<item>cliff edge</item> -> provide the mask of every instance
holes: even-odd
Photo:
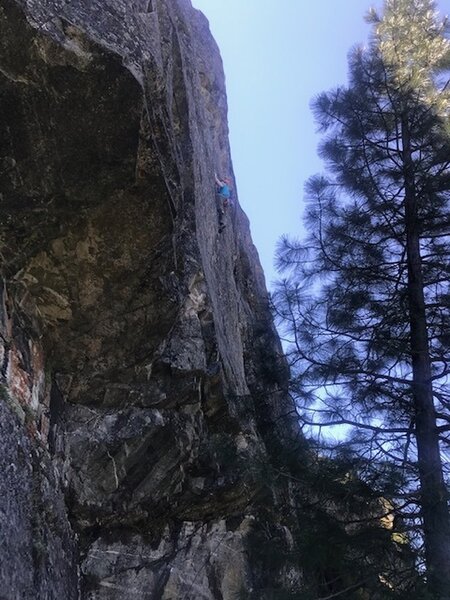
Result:
[[[2,282],[0,303],[1,427],[0,444],[0,597],[10,600],[147,598],[166,600],[263,598],[267,572],[248,544],[264,510],[288,505],[287,488],[270,488],[263,473],[283,439],[296,435],[294,412],[286,393],[287,372],[269,310],[263,274],[250,237],[248,222],[236,198],[225,214],[226,228],[221,234],[213,172],[232,174],[227,125],[227,108],[221,59],[204,16],[183,0],[0,0],[0,229]],[[271,580],[298,585],[302,574],[281,564],[272,568]],[[290,531],[273,517],[273,530],[288,547]]]

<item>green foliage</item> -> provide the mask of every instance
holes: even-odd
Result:
[[[415,555],[398,521],[393,525],[397,507],[383,496],[380,491],[372,488],[358,477],[360,466],[350,450],[344,447],[331,459],[321,457],[311,443],[301,440],[285,447],[279,458],[279,464],[269,465],[261,472],[262,486],[275,491],[280,505],[270,510],[270,502],[264,502],[265,512],[260,514],[248,540],[248,551],[255,570],[261,574],[258,579],[263,585],[250,596],[258,599],[285,598],[300,599],[326,597],[333,593],[340,593],[346,598],[356,600],[369,599],[374,600],[401,599],[407,588],[410,594],[418,589],[420,578],[415,568]],[[294,579],[289,586],[281,575],[290,572],[304,574],[300,581]]]
[[[450,107],[450,91],[436,86],[436,74],[450,65],[450,41],[445,37],[446,21],[440,21],[436,12],[434,2],[419,0],[386,0],[383,18],[379,17],[374,10],[370,13],[369,20],[375,23],[375,40],[384,62],[388,67],[393,81],[403,89],[413,90],[425,103],[434,106],[442,114],[447,113]]]
[[[352,470],[377,493],[403,501],[402,515],[410,527],[421,528],[416,505],[420,498],[422,515],[430,515],[434,525],[426,528],[425,545],[448,547],[447,558],[440,558],[450,566],[450,532],[438,443],[444,448],[450,445],[448,433],[450,397],[448,393],[450,324],[450,144],[448,118],[450,109],[449,76],[441,69],[449,65],[450,42],[443,37],[444,25],[438,20],[431,0],[386,0],[384,14],[380,17],[373,11],[368,15],[375,28],[369,49],[355,49],[349,56],[349,85],[319,95],[313,102],[313,110],[323,138],[319,151],[328,173],[312,177],[306,185],[306,224],[309,234],[304,242],[282,239],[278,249],[278,265],[285,275],[273,297],[276,316],[290,344],[286,351],[292,368],[291,390],[300,407],[304,424],[314,426],[346,425],[355,429],[345,450],[359,457]],[[443,531],[449,531],[447,542],[437,541]],[[424,415],[436,410],[436,416],[424,423]],[[341,531],[338,527],[332,531],[338,541]],[[431,514],[440,507],[439,520]],[[328,522],[324,531],[332,530],[332,524]],[[427,427],[427,436],[417,435]],[[435,447],[437,458],[430,460]]]

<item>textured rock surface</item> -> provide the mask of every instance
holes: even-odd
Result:
[[[45,453],[33,447],[18,422],[17,415],[13,415],[4,401],[0,406],[0,431],[2,451],[0,455],[0,532],[0,578],[1,584],[0,597],[6,600],[21,600],[25,598],[52,598],[63,597],[69,600],[77,599],[77,555],[62,495],[57,492],[57,482]]]
[[[237,202],[226,214],[227,229],[219,235],[213,173],[232,173],[227,136],[226,101],[221,61],[204,17],[185,0],[0,0],[0,177],[1,257],[4,282],[1,322],[2,401],[1,469],[0,533],[6,544],[0,559],[0,572],[5,599],[77,598],[224,599],[247,597],[262,586],[263,577],[246,543],[260,511],[261,474],[278,440],[294,432],[285,391],[286,374],[268,308],[262,272],[250,236],[248,222]],[[300,574],[273,571],[272,580],[298,585]],[[265,507],[277,505],[276,490],[264,498]]]

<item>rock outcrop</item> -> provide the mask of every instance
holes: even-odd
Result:
[[[253,555],[249,542],[263,508],[287,506],[288,488],[271,486],[263,474],[282,440],[295,435],[295,420],[286,392],[287,374],[271,319],[262,271],[250,237],[248,222],[236,199],[225,215],[226,229],[219,235],[213,172],[233,174],[227,135],[227,110],[221,59],[204,17],[186,0],[0,0],[0,230],[2,277],[0,325],[1,396],[0,401],[0,597],[6,600],[100,599],[223,600],[264,597],[269,568]],[[269,573],[274,586],[299,587],[301,572],[278,564]],[[282,544],[290,545],[289,530],[274,516],[272,526]]]

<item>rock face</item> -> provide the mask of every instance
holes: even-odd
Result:
[[[225,600],[265,596],[266,570],[248,545],[262,510],[287,504],[281,491],[264,484],[264,469],[281,440],[296,434],[286,393],[286,372],[270,315],[261,267],[250,237],[248,222],[236,199],[225,215],[226,228],[221,234],[213,172],[233,174],[227,137],[226,102],[221,61],[204,16],[183,0],[0,0],[0,235],[3,284],[0,307],[1,420],[0,425],[0,597],[6,600],[100,599]],[[279,565],[271,574],[272,582],[298,587],[302,574]],[[289,545],[289,532],[273,519],[273,530]]]

